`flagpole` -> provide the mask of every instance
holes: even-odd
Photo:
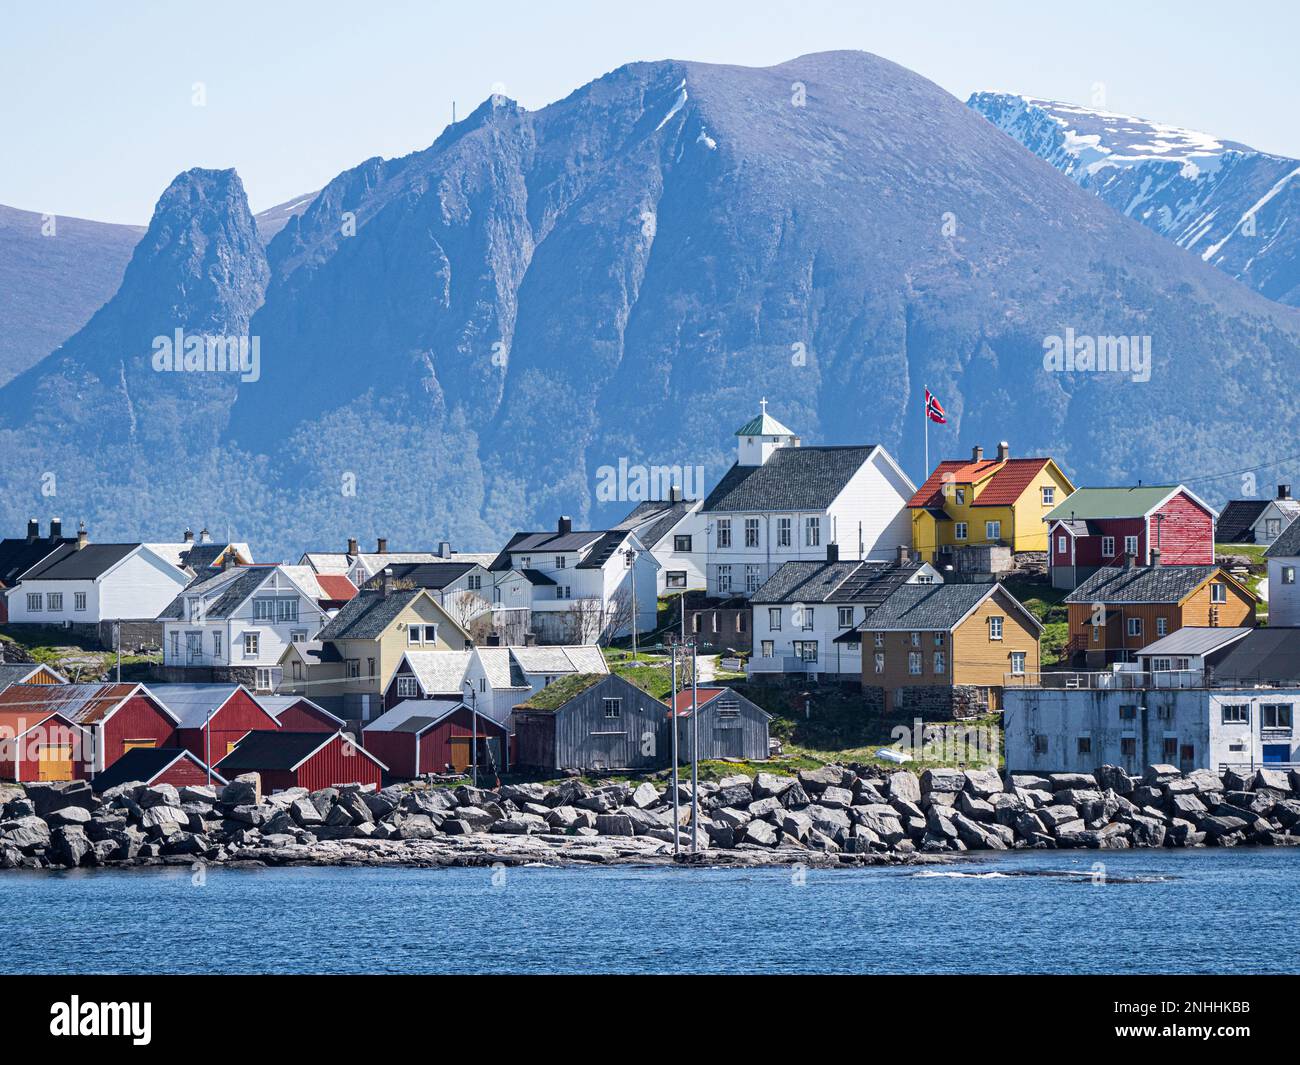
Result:
[[[928,403],[926,397],[928,394],[928,385],[923,391],[923,425],[925,445],[924,454],[924,467],[921,480],[922,485],[928,477],[930,473],[929,469],[928,448],[928,430],[929,418]]]

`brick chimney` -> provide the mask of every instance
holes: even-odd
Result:
[[[998,461],[1003,462],[1009,460],[1009,443],[1006,441],[1002,441],[998,443],[997,456]]]
[[[88,542],[88,536],[84,521],[79,523],[77,534],[76,549],[79,551],[85,548]]]
[[[557,534],[562,536],[572,533],[572,522],[571,517],[563,515],[559,517],[557,524]]]
[[[51,519],[49,530],[49,537],[50,541],[57,541],[62,537],[61,518],[56,517]]]
[[[349,537],[347,541],[347,555],[355,556],[359,554],[359,549],[358,540],[354,537]]]
[[[1289,500],[1291,497],[1291,486],[1288,484],[1277,484],[1277,498],[1280,500]]]
[[[834,563],[839,561],[839,553],[838,544],[832,542],[827,544],[826,551],[826,561],[829,563]]]
[[[388,550],[387,546],[388,542],[386,537],[379,537],[377,540],[377,554],[386,554]]]
[[[35,517],[29,519],[27,527],[27,534],[26,538],[29,543],[34,541],[39,538],[39,522]]]
[[[982,446],[976,446],[972,447],[972,462],[980,462],[983,458],[983,451]]]
[[[187,527],[183,533],[183,542],[187,544],[194,544],[194,535],[193,530]]]

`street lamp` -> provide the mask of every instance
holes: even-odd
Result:
[[[472,784],[477,789],[477,732],[476,691],[470,681],[466,679],[462,681],[462,686],[468,688],[471,696],[472,732],[471,756],[472,774]]]
[[[637,626],[638,616],[638,607],[636,591],[635,562],[638,554],[634,548],[628,547],[623,552],[625,559],[625,565],[631,570],[631,626],[634,663],[638,660]]]

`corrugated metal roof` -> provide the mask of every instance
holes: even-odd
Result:
[[[1178,484],[1145,486],[1084,488],[1078,489],[1050,511],[1046,516],[1047,521],[1059,520],[1142,517],[1181,488]]]
[[[301,703],[305,704],[337,722],[340,727],[345,724],[344,720],[302,695],[277,695],[257,694],[253,697],[278,723],[285,712],[289,709]]]
[[[1238,639],[1253,631],[1250,627],[1188,627],[1181,628],[1173,633],[1150,644],[1137,653],[1143,656],[1192,655],[1203,655]]]
[[[398,703],[376,720],[365,725],[363,732],[409,732],[418,734],[460,708],[467,705],[461,699],[411,699]]]
[[[219,710],[243,685],[218,683],[206,684],[151,684],[148,690],[180,719],[180,728],[200,728],[206,723],[210,715]],[[251,698],[253,693],[243,689]]]
[[[135,748],[126,752],[103,772],[96,774],[93,783],[94,790],[101,793],[118,785],[134,782],[149,783],[179,760],[191,760],[199,769],[206,773],[209,768],[199,758],[187,750],[178,748]],[[224,786],[228,781],[214,770],[212,774],[213,783]]]
[[[139,690],[145,690],[142,685],[130,683],[101,684],[12,685],[0,693],[0,711],[25,707],[38,711],[62,714],[75,723],[84,725],[99,723],[127,699]]]

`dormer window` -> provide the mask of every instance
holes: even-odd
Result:
[[[964,505],[966,496],[965,488],[960,486],[955,488],[954,497],[956,505]]]

